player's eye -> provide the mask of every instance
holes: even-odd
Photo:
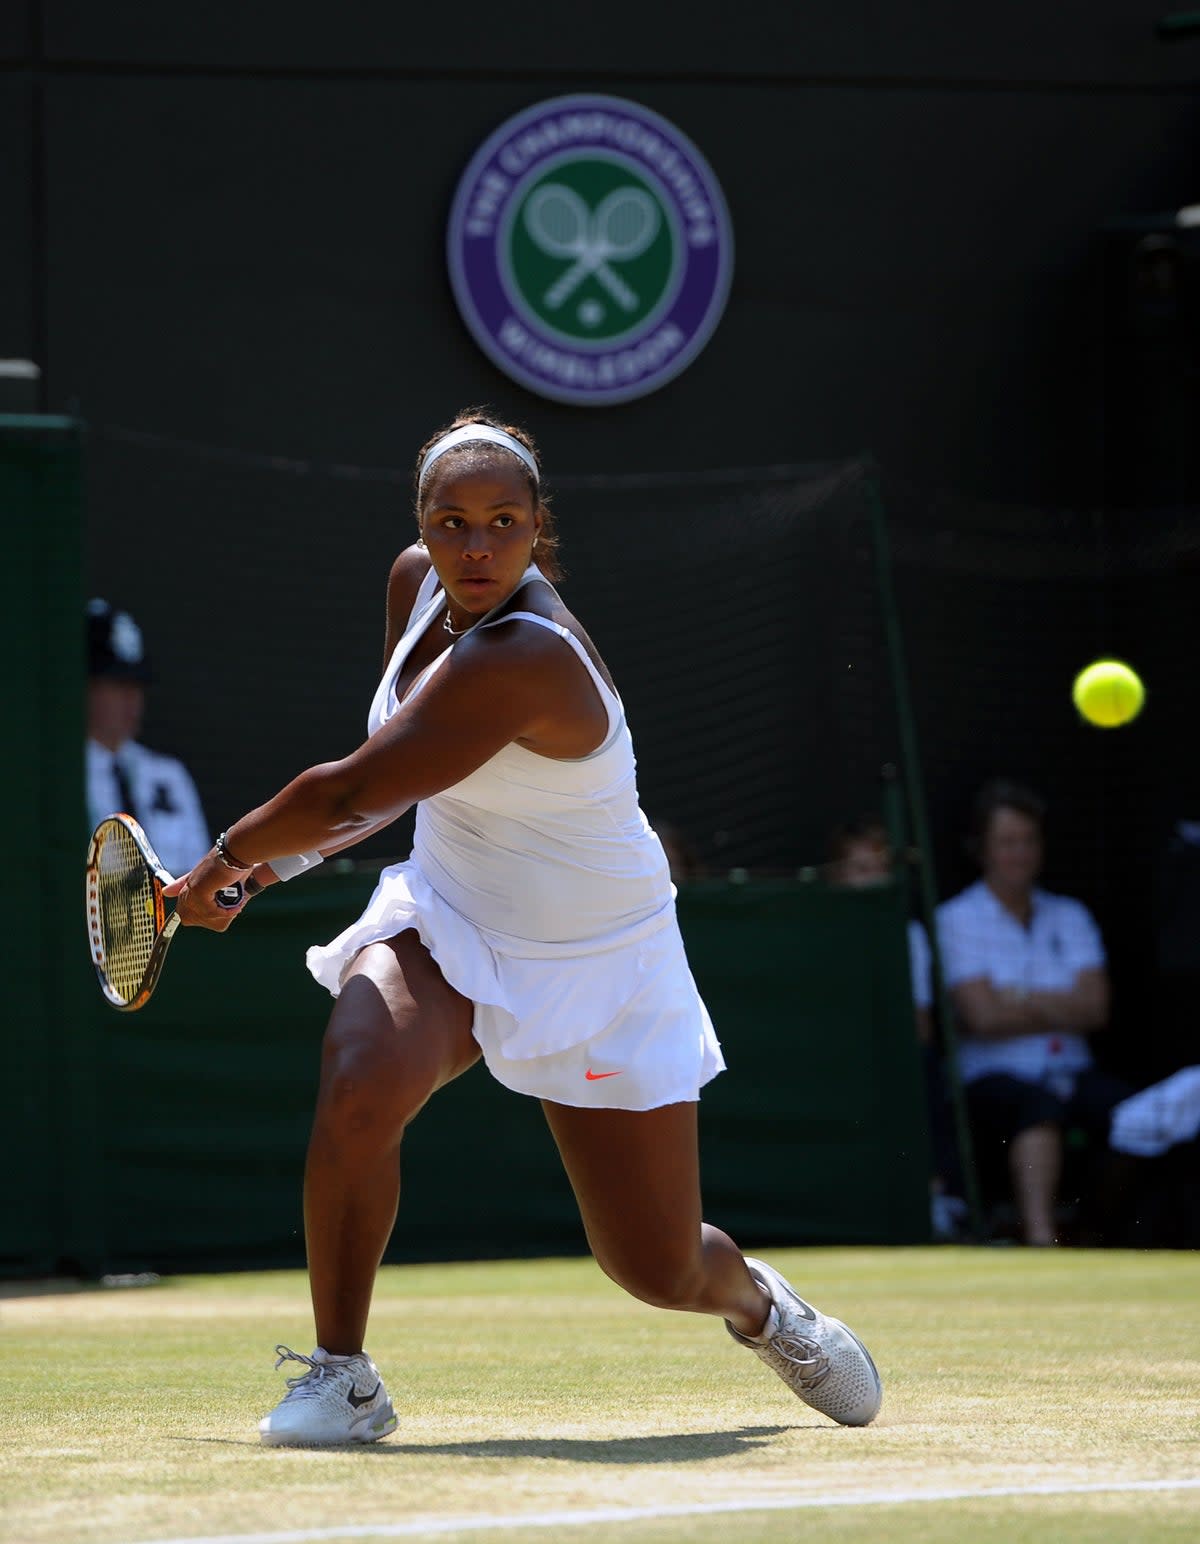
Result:
[[[502,514],[497,516],[494,523],[500,525],[503,529],[514,524],[514,516],[507,514]]]

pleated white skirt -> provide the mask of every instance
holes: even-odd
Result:
[[[306,962],[315,979],[336,997],[349,964],[365,946],[414,928],[449,984],[475,1005],[473,1032],[493,1077],[514,1091],[572,1106],[640,1110],[698,1099],[700,1088],[725,1068],[724,1060],[710,1019],[690,971],[672,906],[618,936],[595,941],[586,948],[531,942],[483,930],[454,909],[431,887],[418,865],[411,860],[386,868],[362,916],[327,945],[310,948]]]

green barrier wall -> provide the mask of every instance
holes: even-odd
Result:
[[[84,1269],[100,1259],[100,1209],[94,1183],[96,1069],[90,1060],[96,1045],[88,964],[81,948],[82,878],[85,826],[82,778],[83,702],[81,428],[71,419],[0,416],[0,509],[5,557],[0,567],[0,655],[4,659],[6,743],[0,764],[5,824],[6,882],[0,893],[0,926],[3,938],[6,1083],[0,1133],[0,1169],[5,1179],[0,1207],[0,1270],[36,1272],[54,1268],[69,1255]]]
[[[706,1090],[701,1106],[708,1216],[748,1242],[914,1241],[928,1237],[927,1163],[917,1059],[909,1012],[903,921],[895,893],[829,894],[812,885],[693,886],[681,900],[681,916],[698,980],[719,1026],[731,1070]],[[86,1013],[100,1068],[101,1138],[92,1160],[101,1175],[105,1268],[125,1271],[297,1264],[302,1260],[300,1178],[328,999],[303,969],[304,948],[337,932],[367,899],[373,881],[360,875],[321,875],[260,898],[227,936],[190,932],[177,938],[153,1003],[136,1015],[121,1015],[94,1001]],[[479,1066],[436,1098],[408,1133],[401,1214],[389,1256],[394,1260],[573,1251],[584,1245],[572,1198],[536,1102],[505,1091]]]
[[[367,900],[374,876],[325,870],[259,898],[226,937],[188,931],[176,939],[156,997],[142,1013],[121,1016],[102,1003],[88,962],[81,906],[84,849],[81,427],[68,419],[0,417],[0,504],[7,538],[0,617],[8,679],[9,754],[0,760],[8,823],[9,881],[3,889],[8,1083],[0,1139],[6,1193],[0,1213],[0,1273],[22,1275],[300,1264],[302,1258],[300,1179],[328,999],[304,971],[304,948],[341,930]],[[680,918],[695,973],[713,1014],[731,1069],[704,1092],[701,1111],[707,1215],[745,1242],[914,1242],[928,1237],[927,1153],[921,1083],[910,1009],[903,903],[896,890],[832,894],[813,884],[693,885],[680,896]],[[391,1259],[576,1251],[584,1242],[572,1199],[536,1102],[503,1091],[478,1066],[423,1111],[405,1143],[405,1191]]]

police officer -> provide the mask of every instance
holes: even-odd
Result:
[[[143,718],[146,685],[152,680],[140,628],[129,614],[96,597],[87,605],[88,680],[86,763],[87,800],[92,825],[116,811],[130,814],[141,823],[164,866],[175,876],[187,872],[212,845],[194,782],[182,762],[148,749],[135,740]]]

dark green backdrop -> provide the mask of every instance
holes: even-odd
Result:
[[[91,1109],[95,1086],[86,958],[79,958],[83,843],[83,573],[80,493],[82,434],[80,426],[64,418],[30,419],[0,415],[0,511],[3,515],[4,560],[0,565],[0,651],[4,660],[6,745],[0,760],[0,784],[6,809],[8,874],[0,893],[0,934],[3,938],[6,1077],[0,1148],[5,1200],[0,1208],[0,1261],[12,1268],[51,1265],[66,1244],[95,1258],[92,1229],[99,1209],[91,1189],[94,1177]]]
[[[175,942],[155,999],[139,1014],[120,1015],[91,992],[82,919],[70,906],[63,939],[52,943],[55,972],[86,992],[69,1033],[43,1015],[28,1025],[27,1062],[44,1094],[26,1101],[7,1132],[9,1173],[36,1175],[5,1222],[2,1253],[9,1271],[223,1268],[302,1263],[300,1178],[328,999],[304,970],[304,948],[339,931],[371,893],[370,875],[320,875],[259,899],[226,937],[187,932]],[[722,1036],[730,1071],[705,1090],[701,1107],[708,1217],[750,1242],[908,1242],[928,1236],[927,1160],[917,1059],[909,1009],[903,921],[896,893],[836,894],[794,882],[741,885],[702,882],[683,893],[680,911],[695,971]],[[479,1065],[430,1104],[405,1141],[405,1192],[390,1258],[414,1259],[573,1251],[584,1246],[573,1202],[536,1102],[505,1091]],[[27,1155],[58,1147],[64,1160],[50,1186]],[[81,1088],[67,1077],[71,1056],[95,1068],[95,1084]]]
[[[0,498],[13,516],[1,609],[13,671],[12,753],[3,761],[14,863],[4,897],[9,981],[9,1095],[0,1129],[0,1165],[9,1182],[0,1233],[0,1268],[11,1274],[292,1264],[301,1261],[300,1172],[328,999],[304,971],[304,947],[339,932],[367,900],[374,876],[340,865],[258,899],[227,937],[187,932],[176,941],[155,998],[141,1013],[123,1016],[105,1005],[90,975],[81,902],[85,837],[82,768],[81,429],[70,420],[0,420]],[[682,893],[679,912],[691,958],[732,1067],[702,1099],[708,1215],[749,1242],[911,1241],[926,1237],[928,1162],[900,891],[840,895],[794,879],[740,884],[724,880],[695,883]],[[406,1187],[394,1258],[441,1257],[572,1250],[583,1245],[571,1198],[536,1103],[499,1089],[478,1066],[423,1113],[406,1142]]]

